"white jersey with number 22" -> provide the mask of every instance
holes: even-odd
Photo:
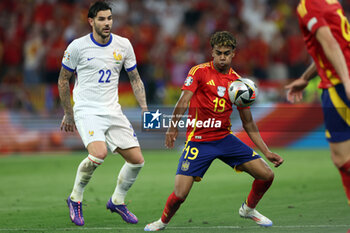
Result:
[[[123,66],[127,71],[131,71],[136,68],[136,60],[133,48],[129,40],[111,33],[110,40],[105,44],[100,44],[93,38],[92,33],[75,40],[71,42],[64,53],[62,61],[62,66],[69,71],[76,72],[77,77],[73,91],[74,113],[79,115],[82,114],[87,115],[91,114],[96,115],[113,115],[120,114],[121,108],[118,102],[118,86],[120,73]]]

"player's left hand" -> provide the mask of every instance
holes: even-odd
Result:
[[[287,100],[292,103],[299,102],[303,99],[303,91],[306,87],[308,85],[308,81],[302,78],[300,78],[285,86],[285,89],[287,89]]]
[[[168,148],[172,148],[174,147],[174,143],[176,140],[178,133],[178,129],[176,128],[171,127],[169,128],[168,129],[166,133],[165,142],[165,146]]]
[[[76,131],[76,124],[75,126],[74,116],[71,114],[65,114],[62,120],[60,127],[61,130],[65,130],[67,132],[74,132],[75,129]]]
[[[273,163],[275,167],[279,167],[284,161],[282,157],[275,153],[271,152],[267,152],[265,155],[268,160]]]

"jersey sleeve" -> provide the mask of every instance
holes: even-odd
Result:
[[[317,29],[323,26],[327,26],[328,25],[326,21],[323,16],[323,12],[322,9],[327,6],[324,0],[313,0],[311,1],[300,1],[302,2],[298,5],[297,12],[298,14],[302,24],[312,33],[316,33]]]
[[[62,61],[62,66],[66,69],[72,72],[75,71],[76,68],[78,64],[79,56],[79,50],[74,40],[67,48],[64,53],[64,55]]]
[[[203,71],[200,69],[194,69],[195,67],[189,71],[189,72],[185,80],[184,84],[182,88],[182,90],[188,90],[194,93],[198,87],[202,79],[202,75]]]
[[[127,72],[129,72],[135,69],[137,64],[136,61],[136,57],[132,46],[129,40],[127,40],[127,47],[125,56],[124,67]]]

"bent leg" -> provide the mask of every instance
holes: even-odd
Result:
[[[189,193],[195,179],[191,176],[180,175],[178,174],[175,178],[175,186],[174,190],[170,195],[168,198],[163,211],[162,215],[160,219],[156,221],[146,225],[144,229],[146,231],[157,231],[165,229],[171,219],[179,208],[181,204],[185,201],[185,199]]]
[[[255,208],[258,203],[261,199],[272,183],[274,176],[272,171],[267,164],[262,158],[259,158],[245,163],[238,166],[237,169],[244,171],[252,175],[255,179],[252,185],[252,188],[250,192],[246,201],[242,205],[239,210],[239,215],[245,218],[249,218],[256,222],[258,225],[268,227],[273,225],[272,221],[263,215],[258,212]]]
[[[163,211],[162,216],[161,218],[162,222],[167,224],[171,219],[179,208],[182,203],[184,202],[190,191],[194,181],[194,179],[192,176],[176,175],[175,180],[175,185],[174,192],[172,192],[168,198]]]
[[[75,202],[81,202],[83,199],[83,194],[85,186],[88,184],[96,168],[103,163],[105,157],[106,157],[107,153],[107,149],[105,143],[101,141],[97,141],[95,142],[91,142],[88,146],[87,148],[89,153],[88,157],[83,160],[78,167],[76,176],[72,192],[70,196],[71,200]]]
[[[261,159],[256,159],[237,166],[237,170],[245,171],[255,178],[254,182],[253,182],[251,191],[250,192],[246,201],[246,204],[251,208],[255,208],[258,203],[261,199],[267,190],[268,190],[272,183],[274,178],[274,174],[273,172],[268,165],[264,160],[260,158]]]
[[[136,180],[139,173],[144,164],[144,159],[141,152],[140,147],[135,147],[127,149],[121,149],[119,148],[115,150],[121,154],[126,161],[120,171],[118,176],[117,185],[114,192],[112,196],[112,202],[117,205],[124,204],[126,195],[128,191]]]
[[[329,143],[331,151],[331,157],[333,162],[337,168],[341,168],[343,165],[349,161],[350,161],[350,140],[347,140],[347,141],[335,143],[336,142],[331,142]]]
[[[350,140],[345,141],[337,143],[330,143],[331,154],[332,160],[335,165],[338,169],[340,173],[342,180],[343,185],[345,190],[349,206],[350,204]]]
[[[144,163],[144,160],[140,147],[131,147],[133,148],[124,149],[118,148],[113,152],[118,152],[123,157],[125,161],[131,164],[140,164]]]
[[[119,152],[126,161],[119,173],[115,190],[108,202],[107,201],[106,207],[112,212],[118,213],[122,218],[122,219],[128,223],[134,224],[138,223],[138,218],[130,211],[128,209],[125,204],[125,198],[128,191],[136,180],[139,173],[144,164],[144,160],[141,151],[139,147],[132,147],[127,149],[123,149],[117,148],[114,152]]]

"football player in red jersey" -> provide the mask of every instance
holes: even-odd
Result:
[[[231,67],[232,58],[235,56],[236,40],[230,32],[222,31],[214,34],[211,38],[212,53],[213,61],[195,66],[189,72],[182,89],[182,93],[174,109],[172,121],[177,123],[189,106],[187,122],[191,122],[187,129],[187,140],[179,162],[175,180],[174,192],[168,198],[162,216],[158,221],[146,225],[144,231],[156,231],[164,229],[180,206],[185,200],[190,191],[194,181],[200,181],[214,159],[219,159],[234,169],[247,172],[255,178],[250,192],[247,199],[239,209],[239,216],[252,219],[261,226],[271,226],[273,222],[255,210],[256,205],[270,186],[274,178],[274,173],[259,154],[235,137],[231,131],[230,116],[232,112],[232,104],[229,99],[227,90],[231,82],[240,77]],[[277,167],[283,163],[283,159],[277,154],[271,152],[264,142],[252,117],[250,107],[238,108],[244,128],[248,135],[265,157]],[[166,134],[165,143],[168,148],[172,148],[178,134],[177,124],[172,124]]]
[[[297,13],[299,20],[299,24],[309,53],[312,57],[314,61],[302,75],[299,79],[286,86],[288,90],[287,99],[293,103],[302,99],[302,92],[310,80],[318,74],[322,78],[318,88],[323,89],[322,96],[322,104],[325,122],[326,132],[326,137],[329,142],[332,160],[340,172],[349,204],[350,204],[350,117],[350,79],[349,75],[350,59],[350,49],[349,45],[350,41],[350,26],[342,7],[337,0],[301,0],[297,8]]]

